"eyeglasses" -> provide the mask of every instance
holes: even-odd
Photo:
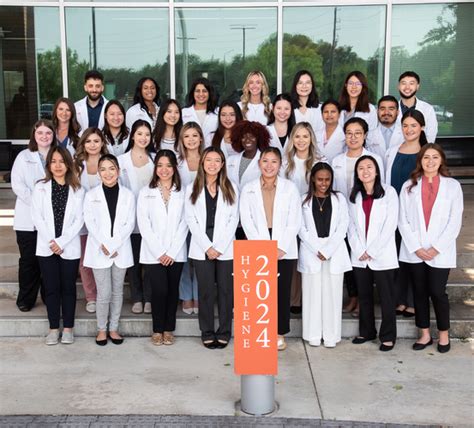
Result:
[[[357,131],[353,133],[349,132],[346,132],[345,135],[348,139],[355,137],[355,138],[359,138],[363,136],[364,134],[364,133],[360,131]]]
[[[360,82],[356,82],[350,81],[346,83],[346,86],[351,86],[360,87],[364,85]]]

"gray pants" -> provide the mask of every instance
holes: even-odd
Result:
[[[109,320],[109,331],[117,331],[123,300],[123,287],[126,269],[120,268],[113,264],[111,267],[103,269],[93,269],[93,272],[97,288],[96,314],[98,327],[98,331],[107,331],[107,323]]]

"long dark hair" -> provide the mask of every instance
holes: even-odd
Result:
[[[314,164],[311,170],[309,180],[309,184],[308,191],[304,200],[302,204],[303,205],[309,201],[316,192],[316,187],[313,181],[313,179],[318,171],[325,170],[329,171],[331,175],[331,179],[330,184],[326,193],[329,197],[330,194],[338,194],[333,188],[334,177],[334,173],[332,167],[328,163],[324,162],[318,162]]]
[[[347,89],[347,83],[350,78],[354,76],[361,82],[362,86],[362,90],[359,96],[355,107],[355,111],[366,112],[370,111],[369,105],[368,88],[367,78],[362,72],[358,71],[352,71],[347,75],[340,93],[339,100],[340,105],[342,109],[347,111],[347,112],[351,111],[350,98]]]
[[[300,70],[295,74],[290,92],[292,101],[293,108],[296,109],[303,107],[299,101],[299,96],[296,89],[298,81],[302,76],[307,75],[309,76],[312,84],[312,89],[309,95],[306,105],[307,108],[315,108],[319,106],[319,97],[315,87],[314,79],[312,74],[307,70]]]
[[[146,111],[150,118],[152,118],[152,114],[149,111],[143,98],[142,93],[142,88],[145,81],[149,80],[153,82],[155,86],[156,90],[156,95],[153,100],[159,107],[160,103],[160,88],[156,80],[151,77],[142,77],[137,83],[134,96],[133,103],[136,104],[140,104],[141,108]]]
[[[294,112],[294,108],[293,108],[291,96],[287,93],[281,93],[283,94],[279,94],[273,99],[272,110],[268,121],[268,125],[269,125],[275,122],[274,109],[277,102],[283,100],[289,102],[289,103],[291,107],[291,112],[290,116],[288,120],[288,128],[287,135],[289,136],[296,122]]]
[[[192,107],[195,103],[194,92],[197,86],[197,85],[201,84],[205,87],[208,92],[209,96],[207,103],[206,109],[206,113],[214,112],[217,106],[217,103],[214,89],[210,82],[207,78],[201,77],[193,81],[191,86],[187,95],[187,107]]]
[[[90,127],[85,130],[80,139],[77,145],[76,151],[74,157],[76,171],[79,177],[81,175],[84,169],[83,161],[87,161],[89,155],[88,154],[85,148],[85,142],[91,135],[96,134],[101,139],[102,143],[100,154],[103,155],[108,154],[108,151],[104,135],[100,129],[95,127]]]
[[[134,146],[135,142],[134,141],[135,134],[138,128],[143,126],[147,128],[149,130],[150,134],[150,142],[147,146],[145,150],[147,151],[149,157],[152,158],[153,146],[151,139],[152,137],[152,133],[151,126],[148,121],[143,120],[139,119],[134,122],[131,129],[130,134],[129,143],[127,148],[125,152],[131,151]]]
[[[109,101],[106,106],[104,112],[104,126],[102,131],[105,139],[106,143],[113,145],[115,145],[115,140],[111,132],[109,124],[106,119],[106,116],[110,107],[114,106],[114,105],[118,107],[123,115],[124,120],[120,128],[119,135],[118,133],[119,144],[123,142],[129,135],[129,131],[127,127],[125,122],[126,114],[123,105],[118,100],[114,99]]]
[[[374,163],[376,170],[376,174],[374,186],[374,190],[372,196],[374,199],[378,199],[384,197],[385,191],[382,185],[381,180],[380,169],[378,164],[374,157],[367,155],[362,155],[356,162],[354,170],[354,185],[351,192],[349,199],[351,203],[355,203],[356,197],[359,192],[360,192],[364,200],[367,198],[367,193],[364,186],[361,180],[359,179],[357,169],[359,164],[364,160],[370,160]]]
[[[160,108],[155,127],[153,131],[153,141],[155,150],[160,150],[161,145],[161,141],[165,133],[167,125],[164,120],[164,116],[168,110],[171,105],[175,105],[179,112],[179,120],[174,126],[175,141],[174,146],[175,151],[179,150],[178,149],[178,139],[181,129],[183,125],[182,114],[182,109],[178,101],[174,99],[167,99]]]
[[[240,108],[237,103],[231,100],[224,100],[219,107],[219,112],[218,127],[213,137],[211,145],[215,147],[219,147],[220,149],[220,144],[225,133],[225,129],[221,123],[221,112],[224,107],[230,107],[234,110],[236,120],[236,124],[244,119]]]
[[[57,110],[60,103],[65,103],[68,107],[71,113],[71,118],[69,122],[68,128],[68,132],[67,136],[72,142],[74,149],[76,149],[77,144],[79,140],[80,124],[77,120],[77,116],[75,107],[73,102],[69,98],[63,97],[59,97],[56,101],[53,108],[52,115],[52,123],[55,129],[57,130],[59,123],[57,116]]]
[[[425,127],[425,119],[423,114],[421,111],[414,109],[408,109],[403,115],[401,121],[402,125],[406,118],[413,118],[420,126]],[[422,147],[428,144],[426,134],[424,130],[422,130],[420,135],[419,142],[420,146]]]
[[[81,186],[80,181],[77,175],[76,175],[72,156],[69,151],[65,148],[61,146],[55,146],[50,149],[46,158],[45,173],[45,178],[39,181],[46,183],[54,178],[52,173],[50,169],[52,158],[54,153],[59,153],[62,158],[67,169],[65,177],[65,184],[72,187],[74,191],[78,190]]]
[[[156,173],[156,170],[158,165],[159,159],[164,157],[168,159],[173,169],[172,183],[175,187],[178,192],[181,190],[181,181],[177,165],[177,160],[176,156],[174,152],[168,149],[163,149],[158,151],[155,158],[154,163],[154,169],[152,178],[148,188],[152,189],[157,187],[160,179]]]
[[[39,119],[33,126],[31,131],[30,138],[28,145],[28,149],[33,152],[39,151],[38,150],[38,145],[35,138],[35,133],[38,128],[42,126],[44,126],[48,128],[52,131],[53,135],[53,139],[50,148],[51,148],[57,145],[57,139],[54,127],[51,121],[44,119]]]

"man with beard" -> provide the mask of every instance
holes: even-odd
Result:
[[[378,125],[374,130],[370,131],[367,140],[367,149],[372,152],[377,154],[384,159],[387,151],[390,147],[396,146],[398,147],[404,140],[400,125],[397,121],[397,117],[399,112],[399,107],[397,99],[391,95],[386,95],[379,99],[377,107]]]
[[[429,143],[433,143],[435,142],[438,130],[438,124],[434,108],[428,103],[417,98],[416,95],[420,85],[420,77],[415,71],[406,71],[400,75],[398,88],[401,97],[400,102],[400,109],[398,117],[400,123],[402,115],[409,109],[416,109],[422,113],[425,119],[426,125],[424,130]]]
[[[81,127],[81,132],[90,127],[97,127],[102,129],[104,125],[104,113],[105,107],[108,101],[102,94],[104,90],[103,77],[102,73],[95,70],[90,70],[85,73],[84,82],[84,90],[87,95],[82,99],[76,102],[75,105],[77,115],[77,119]]]

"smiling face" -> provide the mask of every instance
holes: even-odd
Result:
[[[117,105],[113,104],[108,107],[107,112],[105,115],[105,119],[109,126],[113,128],[120,128],[124,122],[125,118],[121,110]]]
[[[219,118],[220,118],[220,122],[224,128],[224,129],[228,130],[232,129],[236,122],[236,115],[234,109],[230,106],[225,106],[220,109]]]
[[[254,74],[249,77],[248,84],[248,88],[250,95],[256,96],[262,94],[263,86],[264,85],[263,80],[258,74]]]
[[[362,91],[363,87],[363,85],[361,81],[355,76],[351,76],[346,83],[346,89],[348,94],[350,98],[358,98]]]
[[[291,103],[285,100],[281,99],[276,102],[273,108],[273,112],[275,117],[275,121],[283,123],[283,122],[287,122],[291,115]]]
[[[38,148],[46,149],[50,147],[53,141],[54,136],[54,132],[49,127],[42,125],[36,129],[34,134],[34,138],[38,146]]]
[[[206,106],[209,99],[209,93],[205,86],[202,84],[197,84],[193,92],[195,103],[198,106]]]
[[[57,107],[56,112],[56,117],[59,123],[68,123],[72,117],[72,113],[67,103],[63,102],[60,102]]]
[[[111,161],[106,159],[101,162],[98,169],[99,175],[103,184],[108,187],[112,187],[117,184],[119,175],[119,171],[116,165]]]
[[[164,156],[161,156],[158,160],[156,166],[156,170],[155,172],[158,177],[162,183],[170,183],[172,180],[174,174],[174,170],[172,165],[168,157]]]
[[[92,101],[97,101],[101,97],[104,90],[103,82],[99,79],[90,78],[85,82],[84,86],[84,90],[87,94],[88,98]]]
[[[332,176],[330,171],[326,169],[319,170],[313,175],[312,180],[315,187],[315,192],[317,197],[323,197],[328,195],[328,191],[330,187]]]
[[[379,105],[377,111],[378,118],[381,124],[388,127],[394,124],[397,118],[398,114],[398,103],[391,101],[382,101]]]
[[[97,155],[100,153],[104,143],[100,136],[97,134],[92,133],[88,136],[84,143],[84,147],[87,154],[90,155]]]
[[[260,158],[259,163],[260,170],[263,177],[267,179],[272,179],[277,176],[281,166],[281,161],[279,157],[275,153],[271,152],[267,152]]]
[[[436,150],[431,148],[426,150],[421,160],[421,164],[424,174],[428,176],[433,176],[438,174],[439,169],[443,162],[441,154]]]
[[[333,104],[326,104],[322,112],[322,116],[323,120],[327,127],[328,126],[334,126],[338,124],[340,113],[336,106]]]
[[[407,77],[409,76],[405,77],[401,80],[400,81],[398,85],[398,89],[401,96],[403,98],[407,99],[412,97],[415,96],[415,95],[419,88],[419,84],[416,78],[414,77]]]
[[[203,160],[203,168],[205,173],[208,178],[215,177],[219,174],[224,164],[222,159],[219,153],[210,151],[206,154]]]
[[[256,152],[257,148],[257,137],[250,133],[247,133],[243,135],[241,143],[245,153],[252,153]]]
[[[54,179],[58,182],[63,182],[66,174],[67,172],[67,167],[62,156],[59,152],[55,151],[53,154],[49,165],[49,169]]]
[[[307,152],[307,151],[311,143],[311,135],[308,129],[303,127],[299,127],[295,132],[293,139],[293,143],[295,148],[297,152],[302,152],[300,153]]]
[[[153,102],[155,98],[157,93],[157,89],[155,84],[150,80],[145,80],[142,86],[141,90],[141,94],[145,102]]]
[[[421,135],[421,131],[425,129],[412,117],[406,117],[402,124],[402,129],[405,141],[408,142],[414,142],[419,141]]]
[[[375,179],[377,175],[376,171],[376,167],[374,163],[371,159],[365,159],[360,161],[357,167],[357,175],[361,182],[365,185],[372,185],[375,183]]]
[[[312,90],[313,86],[312,81],[310,76],[306,74],[302,74],[304,75],[301,75],[296,85],[296,91],[298,96],[301,97],[308,97],[310,94]]]
[[[351,123],[346,127],[345,136],[346,145],[349,150],[355,151],[360,150],[363,146],[365,139],[366,133],[365,135],[364,130],[360,124],[356,123]]]
[[[146,149],[146,147],[150,144],[151,140],[151,133],[148,127],[144,126],[139,126],[135,131],[134,135],[132,137],[134,141],[134,146],[141,149]]]
[[[190,128],[183,132],[183,143],[184,147],[188,150],[197,150],[201,144],[201,140],[199,132],[194,128]]]
[[[166,125],[173,126],[173,127],[178,123],[180,118],[180,114],[179,109],[177,105],[171,102],[168,106],[166,111],[163,116],[163,119]]]

